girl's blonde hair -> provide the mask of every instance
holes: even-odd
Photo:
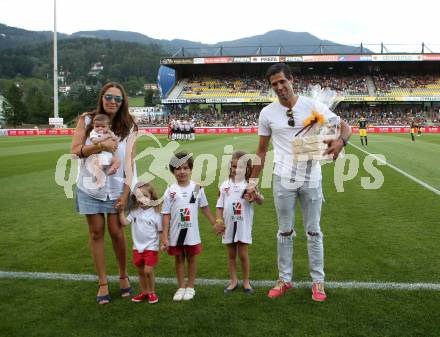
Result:
[[[252,159],[248,157],[248,155],[246,152],[242,151],[235,151],[232,155],[231,162],[229,166],[229,178],[232,178],[232,169],[231,165],[233,160],[238,160],[238,162],[240,162],[240,158],[244,156],[246,156],[246,163],[245,180],[248,181],[250,177],[252,169]]]
[[[149,183],[145,182],[138,182],[135,187],[134,190],[139,189],[145,196],[145,192],[148,192],[150,195],[150,200],[152,201],[156,201],[159,199],[156,191],[153,185]],[[132,209],[140,207],[140,204],[136,197],[134,193],[133,193],[131,197],[132,201]],[[154,208],[156,212],[160,212],[160,204],[158,203],[153,202],[151,206],[154,207]]]

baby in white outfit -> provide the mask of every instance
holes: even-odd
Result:
[[[94,117],[92,122],[93,126],[93,129],[90,133],[89,137],[91,142],[96,145],[110,138],[111,138],[119,142],[119,138],[111,131],[110,119],[107,115],[103,114],[99,114]],[[104,171],[107,175],[111,175],[115,174],[120,166],[120,159],[114,154],[110,152],[106,151],[101,151],[97,156],[97,160],[94,166],[100,169],[98,170]],[[95,176],[99,178],[100,174],[97,174]]]

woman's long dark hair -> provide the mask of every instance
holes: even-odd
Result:
[[[106,114],[103,105],[103,97],[105,93],[108,89],[112,87],[116,88],[120,90],[123,97],[123,101],[119,109],[113,119],[111,123],[112,124],[111,128],[114,133],[121,138],[121,140],[127,137],[131,130],[136,131],[138,128],[133,118],[129,113],[128,106],[128,98],[125,90],[122,85],[116,82],[108,82],[101,88],[98,99],[98,105],[97,109],[89,114],[93,120],[93,115],[100,114]],[[89,125],[87,129],[87,134],[89,134],[93,126]]]

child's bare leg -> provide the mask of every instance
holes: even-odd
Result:
[[[230,283],[227,287],[228,289],[232,289],[236,287],[238,280],[236,268],[237,247],[237,244],[233,243],[231,244],[227,244],[228,254],[228,267],[230,278]]]
[[[148,282],[146,274],[144,271],[144,267],[143,265],[139,267],[137,267],[137,269],[139,278],[139,282],[141,290],[144,294],[148,294]]]
[[[103,171],[103,167],[100,163],[99,159],[97,155],[93,155],[91,159],[92,161],[93,175],[96,179],[96,188],[100,188],[104,186],[106,178],[106,176],[104,172]]]
[[[176,270],[176,274],[178,283],[178,288],[185,288],[184,275],[184,265],[185,257],[183,253],[182,254],[175,257]]]
[[[188,258],[188,279],[187,288],[194,288],[194,284],[196,275],[197,267],[197,256],[195,255],[188,255],[187,260]]]
[[[112,156],[112,158],[110,166],[107,171],[108,175],[112,175],[116,173],[121,164],[120,159],[116,156]]]
[[[243,278],[243,287],[246,289],[251,288],[249,281],[250,267],[248,251],[248,244],[247,244],[239,242],[237,243],[238,249],[238,254],[241,262]]]
[[[151,293],[150,294],[155,292],[155,282],[154,271],[153,267],[145,265],[144,270],[144,274],[146,277],[146,285],[147,293]]]

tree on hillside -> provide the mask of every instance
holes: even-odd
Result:
[[[71,38],[61,40],[58,45],[59,69],[64,71],[66,83],[71,84],[77,81],[85,82],[89,84],[95,84],[99,82],[116,81],[124,84],[133,79],[142,83],[154,81],[160,64],[160,59],[164,54],[163,50],[157,45],[145,45],[120,41],[80,38]],[[36,77],[42,80],[50,80],[52,76],[51,69],[52,65],[51,42],[44,42],[6,49],[0,49],[0,78],[14,79],[19,73],[23,78]],[[104,66],[103,71],[93,77],[89,75],[92,65],[99,62]]]
[[[83,107],[84,111],[91,111],[97,108],[97,104],[99,92],[96,87],[91,86],[93,87],[83,87],[79,95],[79,99],[81,100]]]
[[[28,122],[38,124],[47,124],[49,116],[51,115],[52,107],[49,97],[45,96],[39,87],[33,86],[27,91],[24,101],[28,115]]]
[[[12,84],[5,93],[4,97],[3,108],[3,112],[6,123],[15,126],[21,125],[26,119],[26,111],[25,106],[23,102],[23,93],[19,85],[15,84]]]
[[[68,95],[62,97],[60,101],[60,114],[64,119],[67,123],[73,120],[77,117],[84,112],[96,110],[97,106],[99,92],[99,88],[94,86],[90,87],[83,84],[78,83],[73,85]]]
[[[16,123],[11,116],[14,116],[14,112],[13,108],[6,99],[3,99],[2,105],[3,115],[6,123],[10,125],[14,125],[14,127]]]
[[[144,106],[152,106],[153,104],[153,93],[154,93],[152,89],[148,89],[145,91],[144,100]]]
[[[102,84],[111,81],[119,82],[124,86],[130,96],[135,96],[138,92],[143,90],[143,83],[151,83],[155,81],[160,63],[160,59],[164,54],[163,50],[157,45],[145,45],[129,42],[81,38],[69,38],[58,42],[59,69],[63,76],[63,85],[71,86],[71,92],[67,95],[60,95],[60,114],[66,122],[71,121],[84,111],[89,111],[96,108],[98,91]],[[50,41],[26,45],[15,48],[0,49],[0,91],[4,97],[11,84],[20,83],[20,87],[23,92],[24,102],[29,111],[28,115],[18,116],[10,115],[17,122],[46,123],[48,115],[52,114],[53,109],[52,76],[52,46]],[[101,63],[104,68],[95,74],[90,71],[95,63]],[[34,91],[32,87],[37,87],[40,91]]]
[[[126,91],[129,96],[134,96],[138,95],[139,92],[143,90],[143,85],[144,81],[140,78],[131,78],[123,84]]]

